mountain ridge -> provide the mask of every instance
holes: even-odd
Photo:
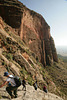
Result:
[[[3,75],[4,71],[8,71],[10,74],[17,75],[18,75],[22,80],[24,76],[25,78],[28,83],[28,84],[33,85],[33,84],[37,78],[38,83],[38,87],[42,90],[43,90],[43,86],[46,85],[46,88],[47,86],[49,92],[53,93],[65,99],[66,95],[66,88],[62,86],[65,85],[66,87],[66,73],[67,73],[64,66],[65,66],[63,62],[59,61],[57,55],[55,46],[54,41],[50,34],[50,29],[49,25],[45,22],[44,18],[39,14],[34,12],[24,6],[23,5],[23,4],[18,2],[18,0],[0,0],[0,9],[1,7],[0,16],[1,16],[0,19],[0,69],[1,71],[0,76],[0,80],[1,84],[4,80],[3,79]],[[65,81],[63,83],[62,79],[63,81],[65,77]],[[19,8],[23,7],[22,8],[22,9]],[[62,77],[62,78],[60,77],[61,75]],[[65,91],[60,91],[63,90]],[[59,72],[60,70],[60,74]],[[59,85],[58,83],[59,81]],[[56,73],[57,72],[59,73]]]
[[[7,0],[2,0],[4,1],[0,1],[1,5],[0,6],[1,11],[0,15],[7,24],[9,25],[15,30],[16,34],[20,36],[21,40],[23,40],[25,43],[31,50],[32,51],[35,53],[38,58],[40,62],[44,64],[45,67],[47,63],[48,64],[50,65],[54,61],[58,62],[58,59],[56,49],[55,47],[53,38],[52,38],[50,33],[50,29],[49,25],[48,25],[43,17],[39,14],[27,8],[21,3],[19,1],[13,0],[14,1],[10,0],[11,1]]]

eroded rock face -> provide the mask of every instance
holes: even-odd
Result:
[[[53,62],[54,61],[58,62],[58,60],[56,50],[53,39],[51,36],[50,31],[50,26],[49,26],[41,15],[35,12],[30,10],[23,5],[23,4],[16,0],[0,0],[0,16],[4,19],[6,23],[16,30],[17,33],[20,37],[26,44],[36,55],[36,56],[40,62],[44,63],[42,64],[46,66],[46,64],[47,64],[51,65]]]
[[[1,15],[3,19],[6,23],[14,28],[19,28],[21,23],[21,19],[23,11],[23,7],[21,6],[24,6],[20,3],[19,5],[19,2],[16,0],[0,0],[0,17]]]

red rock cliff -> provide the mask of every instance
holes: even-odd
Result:
[[[23,41],[24,41],[29,48],[36,54],[36,59],[37,59],[41,62],[46,66],[46,64],[50,64],[49,65],[53,63],[53,61],[59,62],[58,61],[56,50],[53,39],[51,36],[50,31],[50,26],[49,26],[41,15],[31,10],[30,10],[27,8],[21,3],[17,0],[0,0],[0,15],[8,25],[9,25],[16,30],[17,34],[18,35],[19,35],[22,40]]]

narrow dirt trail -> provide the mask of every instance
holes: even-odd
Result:
[[[63,100],[63,99],[54,94],[48,93],[50,92],[46,93],[39,89],[36,91],[33,86],[27,85],[26,86],[26,91],[24,91],[23,92],[22,87],[21,85],[18,89],[18,93],[17,91],[18,97],[16,99],[14,98],[15,99],[10,99],[7,92],[6,91],[4,87],[2,88],[0,88],[0,94],[2,97],[2,99],[0,99],[1,100]]]

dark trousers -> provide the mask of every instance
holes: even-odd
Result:
[[[12,95],[12,90],[13,92],[13,93],[16,97],[17,95],[17,87],[9,86],[10,87],[6,87],[6,91],[8,92],[11,97]]]
[[[23,85],[23,89],[24,91],[24,87],[26,92],[26,87],[24,83]]]
[[[43,91],[47,93],[48,92],[46,88],[45,90]]]

